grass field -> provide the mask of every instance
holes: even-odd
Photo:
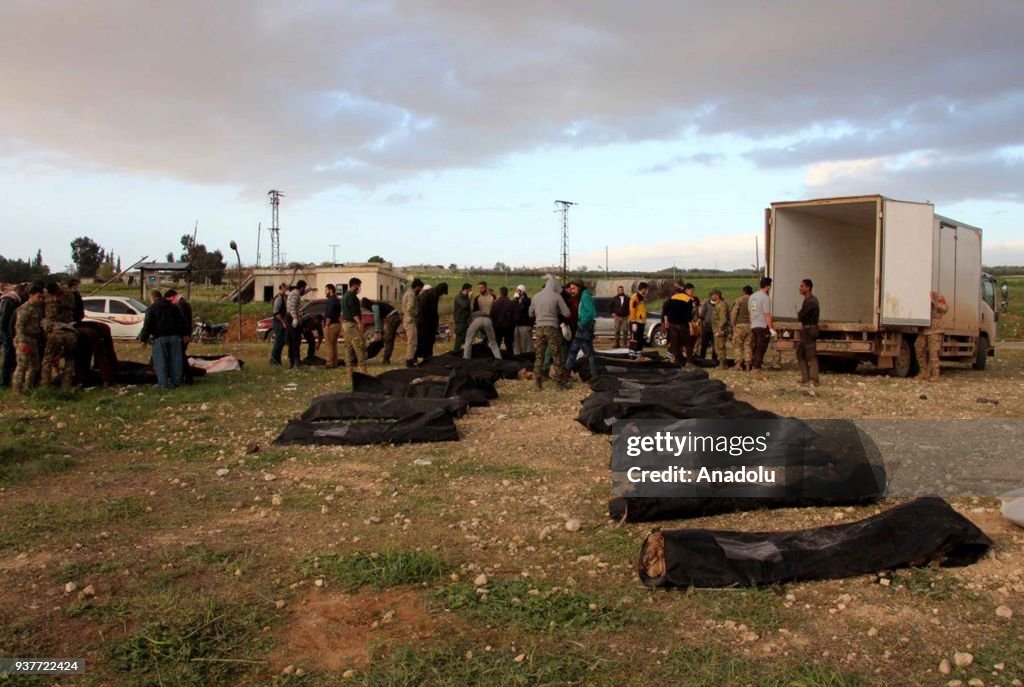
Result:
[[[641,684],[821,686],[943,684],[952,679],[1004,686],[1024,677],[1024,534],[1003,522],[992,499],[961,499],[954,504],[996,541],[995,554],[968,568],[898,571],[886,587],[874,576],[757,590],[649,591],[636,578],[635,557],[649,526],[614,523],[606,517],[608,443],[573,422],[584,388],[536,393],[527,382],[501,381],[498,401],[459,420],[460,442],[396,447],[277,447],[271,440],[315,395],[346,388],[343,371],[271,369],[264,344],[196,348],[234,353],[247,361],[245,371],[206,378],[172,393],[128,387],[63,395],[43,390],[23,399],[0,393],[4,430],[0,450],[0,655],[86,657],[88,673],[70,684],[97,685],[602,685]],[[870,374],[827,375],[816,399],[794,390],[792,365],[760,382],[740,373],[714,371],[744,400],[786,416],[817,417],[1019,418],[1024,415],[1023,352],[1007,351],[982,372],[953,370],[937,385]],[[661,525],[784,530],[859,519],[878,510],[874,507],[797,509],[729,515]],[[940,675],[938,665],[958,651],[973,653],[973,664]],[[138,346],[118,345],[123,357],[140,359]],[[582,521],[578,532],[563,527],[569,517]],[[1014,610],[1009,620],[995,614],[1001,604]],[[52,679],[28,679],[10,684],[53,684]],[[975,403],[981,395],[1000,399],[999,405]]]

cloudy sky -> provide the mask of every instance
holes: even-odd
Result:
[[[69,241],[85,234],[129,258],[166,255],[198,219],[200,240],[213,250],[237,239],[245,262],[255,262],[258,222],[269,223],[268,189],[281,189],[282,248],[288,260],[329,260],[335,243],[339,262],[381,255],[397,263],[552,264],[558,260],[560,223],[552,201],[572,200],[570,252],[574,266],[603,264],[606,245],[612,269],[700,266],[730,268],[751,264],[764,209],[771,201],[866,193],[933,202],[942,213],[985,228],[985,262],[1024,264],[1024,3],[1019,0],[949,1],[611,2],[343,1],[91,2],[5,0],[0,11],[0,159],[2,255],[28,257],[40,246],[49,265],[59,268],[70,262]]]

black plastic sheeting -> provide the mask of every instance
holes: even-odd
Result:
[[[395,420],[384,419],[324,422],[314,422],[303,420],[291,420],[273,443],[277,445],[355,445],[420,443],[457,441],[459,436],[452,414],[442,407],[410,414]]]
[[[463,417],[470,404],[459,396],[448,398],[409,398],[367,393],[347,392],[338,392],[315,397],[305,412],[300,416],[300,420],[311,421],[366,419],[398,419],[418,413],[441,409],[447,411],[455,417]]]
[[[937,563],[943,566],[962,566],[976,562],[992,545],[992,540],[938,496],[919,498],[858,522],[787,532],[748,532],[690,529],[650,533],[640,548],[639,573],[642,582],[649,587],[717,587],[769,585],[804,580],[836,579],[904,567]]]
[[[600,434],[612,434],[612,424],[619,420],[698,419],[771,419],[780,417],[768,411],[759,411],[749,403],[735,400],[720,382],[710,380],[703,382],[694,382],[683,385],[657,387],[629,392],[632,398],[609,392],[593,393],[581,402],[581,408],[576,420],[592,432]]]
[[[459,371],[454,371],[443,375],[431,374],[416,368],[390,370],[375,377],[358,373],[353,373],[353,392],[359,392],[409,398],[428,398],[441,399],[459,396],[472,406],[488,406],[490,401],[498,397],[494,381],[489,375],[475,376]]]

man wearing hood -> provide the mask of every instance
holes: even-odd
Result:
[[[424,288],[420,293],[418,298],[419,310],[419,316],[417,326],[417,357],[425,362],[433,358],[433,350],[439,324],[439,316],[438,307],[440,298],[448,294],[448,284],[443,282],[431,288]]]
[[[527,293],[525,285],[520,284],[516,289],[515,303],[517,308],[515,336],[513,353],[518,354],[533,352],[532,334],[533,322],[530,312],[531,299]]]
[[[565,356],[559,318],[568,318],[570,314],[569,308],[560,292],[557,281],[553,276],[548,276],[545,287],[533,297],[528,314],[535,319],[534,338],[535,359],[534,372],[535,385],[538,390],[542,389],[544,357],[549,348],[552,356],[552,369],[560,389],[566,388],[565,373],[563,367]]]
[[[591,293],[580,279],[571,283],[569,287],[571,294],[579,301],[578,311],[577,328],[570,344],[566,364],[567,369],[570,374],[574,370],[578,355],[581,350],[588,359],[592,376],[595,377],[599,374],[593,345],[596,310]]]
[[[460,292],[454,297],[453,304],[453,315],[455,330],[455,339],[454,350],[461,350],[466,340],[466,335],[472,316],[472,304],[470,298],[472,287],[470,283],[464,283],[461,288]]]

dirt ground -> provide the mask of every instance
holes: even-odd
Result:
[[[609,438],[591,434],[573,420],[586,387],[535,392],[529,382],[501,381],[499,399],[457,421],[461,442],[393,447],[274,447],[272,438],[318,394],[347,389],[344,370],[283,370],[266,364],[268,344],[230,344],[197,352],[229,351],[247,361],[245,371],[208,377],[175,392],[126,388],[2,398],[0,521],[0,656],[84,657],[88,672],[59,684],[475,684],[607,684],[948,685],[1011,685],[1024,678],[1024,531],[1004,521],[993,498],[958,498],[952,504],[996,541],[994,552],[973,567],[922,569],[757,590],[647,590],[634,571],[639,546],[652,525],[621,524],[607,519]],[[791,362],[757,380],[745,373],[715,371],[742,400],[783,415],[808,418],[1016,419],[1024,417],[1024,351],[1010,350],[991,360],[987,371],[945,370],[940,382],[926,383],[869,372],[826,376],[814,397],[795,386]],[[897,502],[858,508],[790,509],[734,514],[658,526],[779,530],[855,521]],[[118,353],[141,360],[140,348],[123,345]]]

